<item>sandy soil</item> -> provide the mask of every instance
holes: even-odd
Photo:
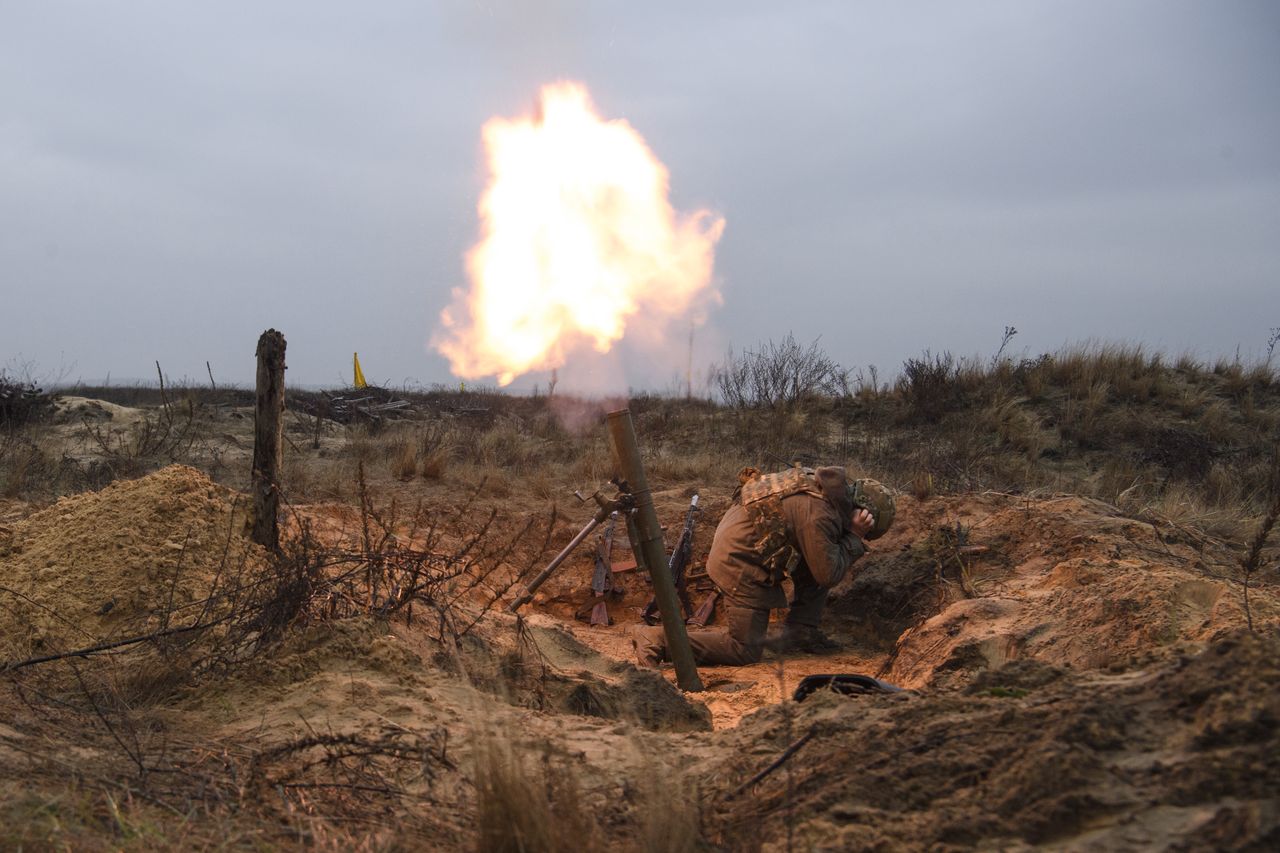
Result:
[[[590,549],[571,559],[520,619],[495,609],[458,640],[433,629],[429,619],[361,617],[302,625],[282,646],[221,677],[186,686],[165,710],[165,731],[200,743],[203,756],[278,755],[305,738],[365,737],[428,744],[433,767],[399,779],[412,798],[384,806],[440,847],[468,847],[478,749],[496,740],[576,772],[584,802],[606,810],[620,839],[633,830],[635,780],[658,777],[697,792],[705,836],[724,849],[998,848],[1002,849],[1265,848],[1280,841],[1280,639],[1280,599],[1274,586],[1255,588],[1250,604],[1257,634],[1245,633],[1242,599],[1217,546],[1176,529],[1154,527],[1092,500],[985,495],[900,502],[899,523],[831,596],[825,627],[843,648],[834,654],[769,657],[754,667],[702,669],[705,692],[684,696],[672,685],[673,673],[637,670],[627,633],[649,593],[633,573],[609,606],[615,624],[595,629],[573,618],[590,601]],[[66,649],[147,627],[177,603],[196,601],[227,561],[261,559],[244,541],[240,497],[190,468],[174,467],[0,523],[0,583],[12,591],[0,612],[9,657],[37,649]],[[900,694],[845,697],[823,691],[800,703],[785,700],[805,675],[832,672],[876,674],[910,689]],[[16,773],[35,746],[35,727],[0,727],[0,762]],[[342,540],[353,529],[349,507],[301,507],[320,535]],[[318,766],[282,759],[262,773],[266,790],[313,778]],[[695,552],[695,573],[728,493],[710,490]],[[662,521],[677,530],[688,493],[677,489],[657,496]],[[742,784],[806,735],[808,740],[783,767],[746,790]],[[305,811],[307,801],[295,795],[284,808]]]

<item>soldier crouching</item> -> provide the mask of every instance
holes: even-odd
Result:
[[[875,539],[889,529],[895,509],[891,493],[874,480],[849,481],[842,467],[807,469],[798,467],[766,476],[751,468],[743,470],[734,502],[717,527],[707,562],[707,572],[722,594],[723,630],[694,630],[687,633],[697,664],[737,666],[758,662],[762,658],[771,609],[789,608],[780,637],[766,643],[774,650],[820,650],[831,647],[818,628],[829,589],[841,581],[866,549],[863,540]],[[668,656],[662,627],[641,627],[632,634],[638,664],[654,668]],[[790,576],[794,593],[788,604],[781,583]]]

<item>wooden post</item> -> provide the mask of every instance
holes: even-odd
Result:
[[[279,488],[281,470],[284,402],[285,340],[283,334],[270,328],[260,336],[257,347],[255,434],[252,469],[253,515],[252,540],[274,551],[279,547],[278,515],[280,499]]]

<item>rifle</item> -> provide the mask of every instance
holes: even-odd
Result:
[[[687,625],[699,628],[703,628],[713,619],[715,607],[718,601],[720,594],[718,590],[712,589],[694,614],[687,621]]]
[[[669,569],[686,619],[693,611],[688,595],[686,573],[692,556],[694,527],[699,507],[699,497],[696,492],[692,497],[683,528],[669,559]],[[642,614],[642,620],[651,626],[660,622],[656,595],[645,608]]]
[[[597,547],[592,584],[595,602],[591,610],[589,622],[593,626],[609,626],[612,621],[609,615],[605,595],[614,588],[611,556],[614,534],[618,514],[615,510],[611,517]]]

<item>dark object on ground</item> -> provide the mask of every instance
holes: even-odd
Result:
[[[879,680],[869,676],[858,674],[816,674],[805,677],[796,688],[793,697],[796,702],[802,701],[817,690],[828,689],[843,695],[859,695],[903,692],[903,688]]]
[[[841,650],[842,645],[828,636],[817,628],[786,626],[779,632],[764,639],[764,648],[776,654],[795,652],[818,654],[826,654]]]

